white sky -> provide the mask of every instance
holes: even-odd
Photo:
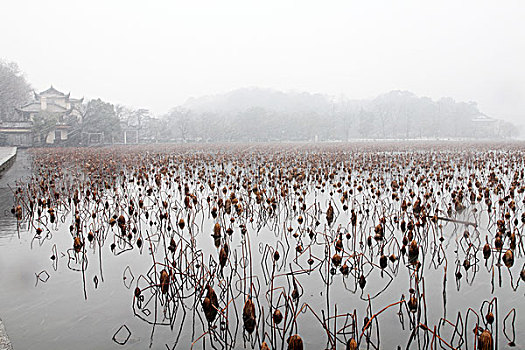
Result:
[[[154,113],[163,113],[191,97],[224,92],[241,87],[256,86],[288,90],[318,92],[355,98],[367,98],[396,89],[409,90],[419,95],[434,98],[449,96],[461,101],[477,101],[482,111],[494,117],[525,123],[525,1],[442,0],[436,1],[372,1],[364,0],[326,1],[244,0],[185,1],[109,0],[1,0],[0,5],[0,58],[17,62],[35,89],[44,90],[51,84],[63,92],[71,91],[73,97],[101,98],[110,102],[151,109]]]

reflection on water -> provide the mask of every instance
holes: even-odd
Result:
[[[384,144],[378,145],[235,145],[35,150],[32,170],[30,153],[23,152],[1,180],[2,211],[0,312],[16,348],[32,349],[77,348],[211,348],[397,348],[476,348],[493,343],[503,348],[522,343],[524,266],[522,232],[524,221],[523,149],[521,144],[487,145],[454,144]],[[23,183],[14,184],[19,176],[25,176]]]
[[[31,156],[24,150],[19,150],[17,156],[16,160],[9,170],[0,175],[0,240],[8,238],[16,232],[16,221],[11,212],[13,205],[13,194],[12,187],[15,186],[16,182],[31,175]]]

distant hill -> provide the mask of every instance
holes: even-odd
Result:
[[[512,124],[486,115],[479,110],[476,102],[459,102],[447,97],[436,100],[426,97],[420,97],[409,91],[392,91],[367,100],[354,100],[304,92],[288,92],[254,87],[237,89],[227,93],[189,99],[186,103],[175,108],[163,117],[162,137],[166,140],[223,141],[305,141],[322,140],[329,141],[359,139],[439,139],[447,138],[500,139],[517,136],[517,128]]]
[[[240,88],[224,94],[209,95],[197,98],[190,98],[182,107],[198,113],[209,112],[238,112],[253,108],[260,108],[273,111],[282,112],[308,112],[312,111],[319,112],[328,111],[332,104],[331,97],[321,94],[313,94],[306,92],[284,92],[272,89],[253,87],[251,88]]]

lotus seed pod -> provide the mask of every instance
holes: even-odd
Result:
[[[481,334],[478,339],[478,350],[493,350],[493,339],[491,334],[488,330],[484,330]]]
[[[296,335],[291,336],[288,340],[288,350],[303,350],[303,342],[300,336],[296,334]]]

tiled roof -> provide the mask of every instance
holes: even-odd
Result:
[[[17,110],[27,112],[39,112],[40,110],[41,104],[38,102],[32,102],[18,108],[17,109]]]
[[[39,95],[54,95],[65,96],[65,94],[57,90],[51,85],[52,86],[48,89],[40,93]]]
[[[17,109],[17,110],[25,112],[40,112],[41,110],[41,103],[37,102],[31,102]],[[68,110],[67,109],[57,104],[53,103],[48,103],[47,106],[47,111],[52,112],[65,112]]]

